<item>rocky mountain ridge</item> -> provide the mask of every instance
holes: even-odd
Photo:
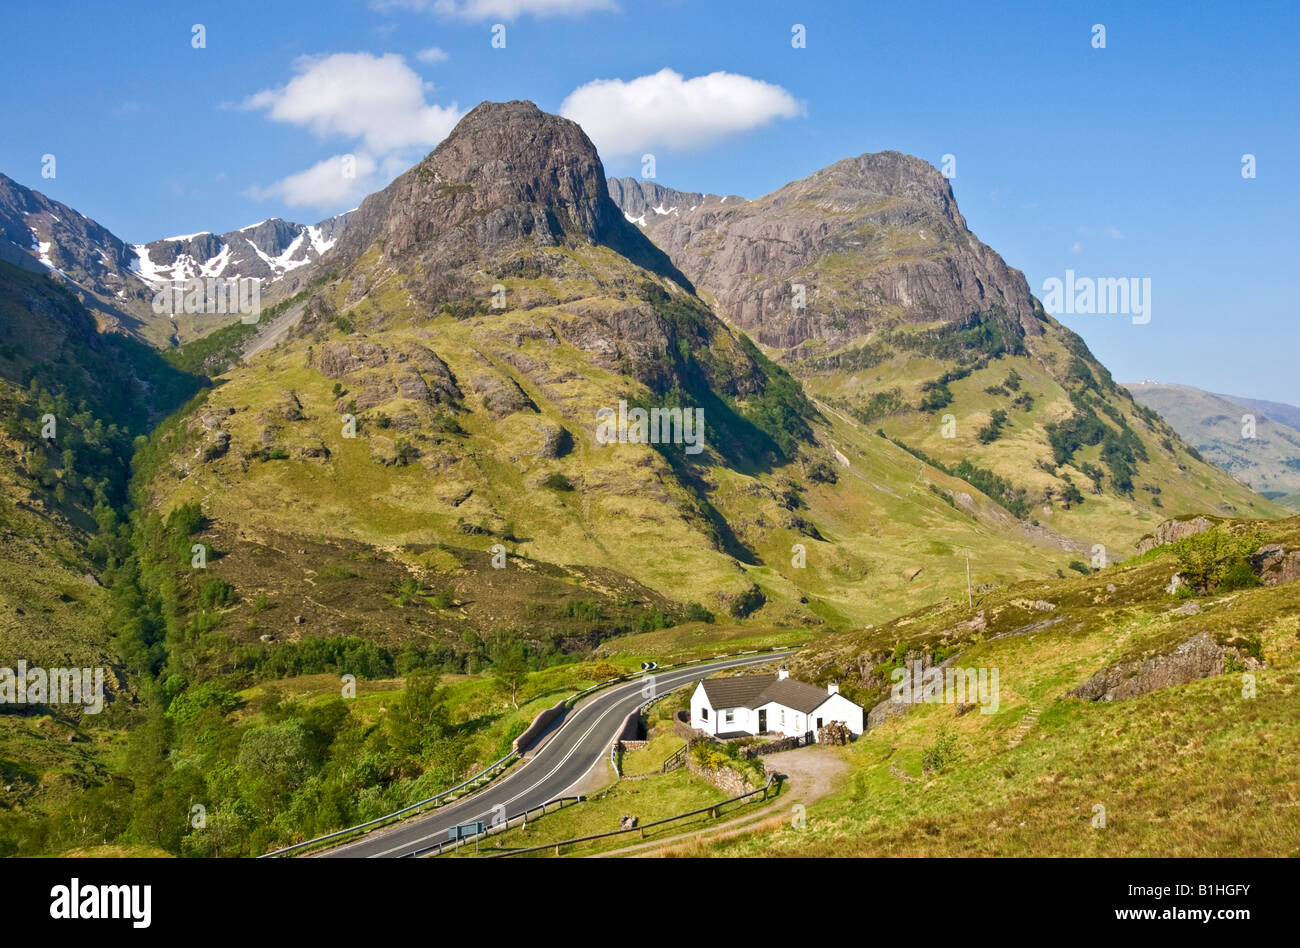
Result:
[[[347,212],[308,226],[273,218],[225,234],[199,233],[129,245],[106,227],[65,205],[0,173],[0,260],[34,272],[53,274],[94,315],[101,331],[122,332],[162,348],[202,336],[224,324],[221,317],[170,316],[154,312],[153,301],[158,289],[166,283],[200,277],[260,278],[268,288],[286,275],[315,262],[334,245],[347,221]]]
[[[1026,279],[968,231],[948,181],[927,162],[894,151],[847,158],[753,201],[706,201],[677,214],[646,214],[645,231],[716,304],[727,321],[753,335],[757,342],[798,356],[835,349],[875,332],[903,324],[968,324],[973,314],[995,312],[1025,336],[1041,334]],[[646,201],[639,191],[622,186],[616,193],[630,217],[643,212]]]
[[[1262,494],[1281,501],[1300,492],[1300,432],[1282,419],[1300,415],[1300,411],[1281,404],[1206,392],[1190,386],[1145,382],[1127,387],[1136,401],[1159,412],[1182,437],[1210,462]]]
[[[135,254],[134,271],[149,284],[204,277],[222,277],[257,278],[269,285],[297,268],[316,262],[336,244],[351,212],[345,212],[312,225],[304,225],[274,217],[224,234],[203,233],[161,239],[130,247]]]

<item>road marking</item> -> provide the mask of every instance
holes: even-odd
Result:
[[[616,707],[619,701],[627,695],[620,692],[639,689],[644,679],[638,679],[609,691],[606,695],[611,699],[610,704],[587,729],[563,758],[542,777],[529,787],[501,804],[488,807],[489,813],[498,806],[506,807],[530,793],[555,775],[584,744],[593,732]],[[772,660],[776,655],[763,655],[742,659],[730,660],[712,665],[704,665],[678,672],[670,672],[665,676],[672,688],[692,679],[698,673],[708,674],[714,671]],[[402,842],[382,852],[372,854],[364,858],[381,858],[428,841],[442,835],[442,830]],[[577,719],[582,713],[596,706],[594,701],[580,709],[568,723]],[[337,853],[366,841],[361,840],[332,851]],[[481,801],[470,796],[463,801],[466,806]],[[499,789],[511,778],[507,778],[491,789]],[[441,809],[444,816],[448,808],[457,807],[457,802]],[[524,772],[523,767],[510,776],[516,776]],[[428,816],[432,818],[440,811],[436,810]],[[603,759],[603,755],[598,755],[596,763]],[[583,774],[584,778],[595,764]],[[413,829],[417,824],[413,822],[409,824]],[[535,757],[530,763],[537,762]]]

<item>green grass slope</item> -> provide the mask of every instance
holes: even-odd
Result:
[[[943,703],[919,704],[873,729],[843,752],[854,777],[835,795],[810,807],[803,828],[784,820],[742,838],[706,848],[713,855],[1185,856],[1296,855],[1300,850],[1300,825],[1291,814],[1300,801],[1300,781],[1291,763],[1300,733],[1293,707],[1300,692],[1300,581],[1251,588],[1243,577],[1190,597],[1168,596],[1164,587],[1197,548],[1183,542],[1093,575],[1061,582],[1029,583],[985,595],[973,608],[943,604],[872,630],[829,637],[801,652],[794,671],[814,680],[840,676],[849,691],[868,703],[888,694],[889,671],[904,661],[951,658],[957,667],[999,669],[999,701],[995,714]],[[1220,650],[1220,664],[1160,681],[1136,697],[1092,701],[1070,694],[1101,671],[1119,668],[1119,680],[1129,680],[1138,664],[1173,655],[1180,644],[1204,635]],[[1263,531],[1248,544],[1265,540],[1300,549],[1300,520],[1228,526],[1236,534]]]

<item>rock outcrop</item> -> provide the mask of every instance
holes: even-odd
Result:
[[[1172,653],[1152,657],[1142,661],[1125,662],[1099,672],[1086,682],[1070,691],[1067,695],[1091,701],[1110,701],[1131,698],[1159,689],[1221,674],[1227,670],[1229,655],[1246,668],[1258,667],[1259,662],[1251,656],[1244,656],[1234,647],[1221,645],[1208,633],[1202,632],[1179,645]]]
[[[897,322],[968,324],[978,314],[998,320],[1003,329],[1020,336],[1042,333],[1025,277],[969,232],[947,181],[935,168],[918,158],[889,151],[846,159],[751,202],[666,191],[676,203],[677,213],[646,212],[646,188],[629,178],[609,184],[629,217],[644,219],[646,231],[688,277],[715,297],[721,316],[767,345],[790,350],[812,339],[834,347]]]
[[[1258,550],[1253,559],[1253,565],[1263,585],[1272,586],[1300,579],[1300,550],[1288,549],[1282,544],[1273,543],[1264,545]]]
[[[1137,544],[1137,550],[1140,555],[1156,547],[1170,544],[1190,536],[1209,530],[1221,522],[1220,518],[1203,516],[1167,520],[1158,525],[1153,534],[1140,539]]]

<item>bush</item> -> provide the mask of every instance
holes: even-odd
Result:
[[[1235,537],[1222,529],[1213,529],[1184,538],[1171,546],[1180,569],[1190,589],[1201,594],[1222,588],[1237,589],[1259,584],[1250,561],[1261,543],[1259,534],[1254,532]]]
[[[959,755],[956,736],[945,726],[938,729],[934,743],[923,751],[922,760],[922,771],[926,773],[939,771],[957,759]]]
[[[715,616],[701,604],[696,602],[688,603],[686,608],[684,621],[690,622],[695,621],[710,623],[715,622]]]
[[[232,585],[221,579],[212,579],[205,582],[200,589],[199,598],[199,608],[206,609],[227,605],[234,601],[235,591]]]
[[[421,454],[420,450],[408,437],[402,437],[397,440],[395,447],[397,463],[404,466],[409,464],[413,461],[418,460]]]
[[[733,601],[729,608],[729,612],[732,617],[739,619],[744,618],[764,605],[766,601],[765,595],[757,585],[753,585]]]
[[[1007,423],[1007,412],[1001,408],[992,410],[990,423],[979,430],[978,437],[981,443],[990,444],[999,437],[1003,428]]]

